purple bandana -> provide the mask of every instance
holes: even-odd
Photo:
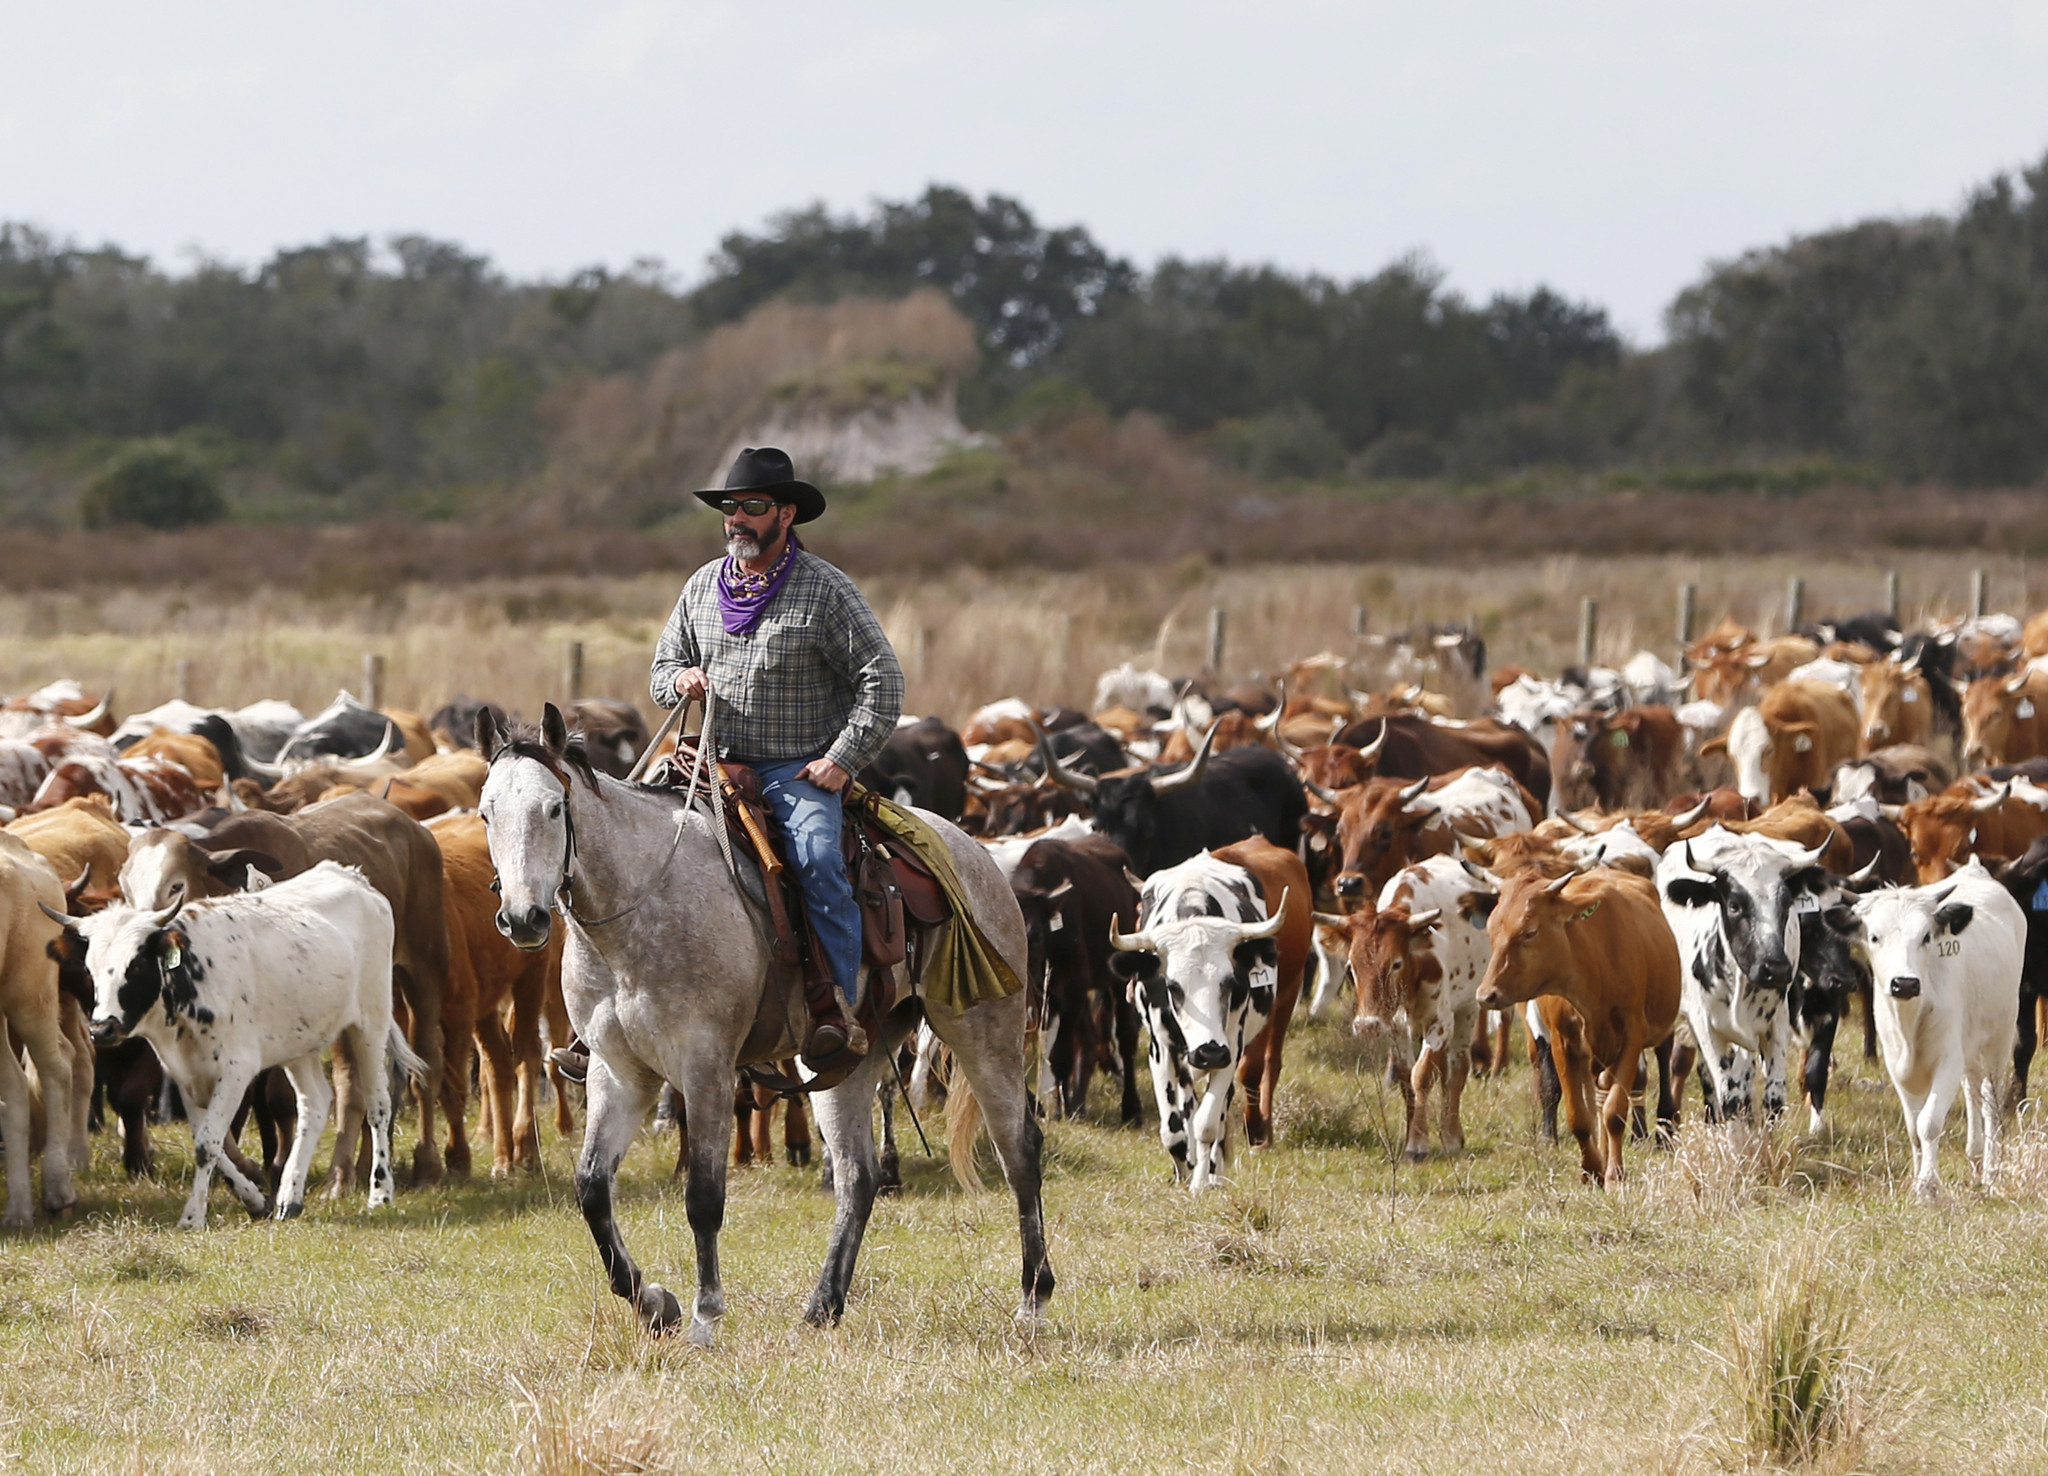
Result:
[[[718,601],[725,631],[730,635],[751,634],[763,618],[770,603],[786,582],[793,568],[796,554],[803,546],[791,528],[782,555],[765,575],[748,574],[733,557],[727,556],[717,584]]]

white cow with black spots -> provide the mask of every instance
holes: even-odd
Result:
[[[1112,932],[1113,968],[1131,984],[1143,1009],[1151,1036],[1151,1072],[1161,1118],[1161,1141],[1173,1159],[1176,1181],[1186,1178],[1193,1193],[1214,1183],[1228,1167],[1230,1110],[1235,1097],[1237,1062],[1271,1017],[1278,980],[1278,952],[1272,940],[1285,920],[1280,908],[1269,918],[1260,883],[1248,870],[1204,853],[1148,877],[1141,894],[1138,931],[1128,935]]]
[[[1875,1012],[1882,1052],[1913,1141],[1915,1193],[1931,1199],[1938,1190],[1937,1152],[1947,1113],[1959,1090],[1964,1098],[1967,1121],[1966,1154],[1984,1186],[1993,1187],[1999,1159],[2003,1086],[2011,1060],[2027,926],[2026,914],[1975,857],[1949,880],[1923,887],[1886,889],[1859,899],[1853,909],[1865,935],[1873,974]]]
[[[1764,1065],[1764,1112],[1773,1120],[1786,1110],[1788,1057],[1795,1022],[1791,992],[1800,961],[1801,932],[1796,909],[1827,888],[1827,874],[1817,863],[1820,852],[1761,836],[1733,833],[1717,824],[1692,841],[1671,846],[1658,863],[1656,879],[1661,906],[1678,944],[1682,968],[1682,1008],[1702,1053],[1716,1115],[1724,1119],[1753,1111],[1755,1063]]]
[[[179,1226],[203,1228],[211,1179],[216,1167],[254,1217],[273,1212],[263,1188],[245,1177],[221,1149],[227,1128],[255,1076],[271,1066],[282,1066],[297,1093],[297,1126],[274,1208],[279,1220],[301,1213],[310,1163],[333,1101],[320,1056],[331,1042],[350,1052],[367,1103],[372,1145],[369,1203],[373,1209],[391,1201],[390,1140],[391,1105],[385,1050],[415,1079],[424,1069],[392,1019],[393,914],[389,904],[358,870],[329,861],[263,890],[147,910],[120,902],[87,919],[58,918],[83,938],[94,995],[90,1032],[96,1044],[113,1045],[132,1034],[149,1042],[180,1091],[193,1123],[195,1174]]]

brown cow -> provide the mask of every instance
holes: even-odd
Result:
[[[1552,758],[1552,774],[1563,806],[1574,810],[1594,806],[1603,810],[1654,808],[1696,784],[1684,730],[1669,706],[1648,703],[1611,713],[1588,708],[1559,723]]]
[[[1963,696],[1964,729],[1962,759],[1964,769],[1977,769],[2018,762],[2048,753],[2048,692],[2048,672],[2024,670],[2009,677],[1986,676],[1970,682]]]
[[[1551,1008],[1545,1017],[1569,1126],[1580,1145],[1583,1171],[1589,1181],[1611,1188],[1624,1182],[1622,1148],[1642,1052],[1654,1048],[1660,1060],[1660,1119],[1667,1116],[1663,1099],[1672,1096],[1669,1065],[1672,1034],[1680,1003],[1680,956],[1651,881],[1605,868],[1548,882],[1532,874],[1507,882],[1487,922],[1491,957],[1476,999],[1482,1008],[1502,1009],[1543,996],[1556,996],[1571,1012]],[[1593,1098],[1596,1070],[1609,1084],[1597,1114]]]
[[[474,1046],[482,1049],[480,1084],[488,1096],[495,1178],[539,1167],[539,1145],[533,1110],[542,1068],[542,1045],[538,1027],[545,994],[561,994],[561,930],[556,930],[545,949],[528,953],[515,948],[496,928],[495,878],[483,822],[475,816],[449,817],[431,831],[441,850],[449,945],[449,988],[442,1019],[446,1048],[443,1103],[449,1115],[449,1169],[466,1175],[470,1156],[462,1125]],[[518,1031],[508,1037],[505,1017],[508,1009]]]
[[[1700,746],[1702,756],[1724,751],[1735,765],[1738,790],[1749,800],[1775,803],[1803,789],[1825,793],[1837,764],[1856,757],[1860,749],[1859,724],[1853,700],[1845,690],[1826,681],[1786,681],[1766,691],[1756,707],[1739,710],[1725,735]]]
[[[1312,948],[1313,912],[1306,869],[1298,856],[1257,836],[1210,852],[1215,858],[1249,871],[1261,886],[1269,916],[1279,914],[1284,919],[1274,940],[1277,951],[1277,982],[1272,1009],[1265,1028],[1245,1047],[1236,1075],[1244,1090],[1247,1140],[1251,1147],[1264,1147],[1272,1141],[1272,1117],[1286,1035],[1303,986],[1307,961]]]
[[[40,1079],[48,1119],[43,1148],[43,1206],[52,1215],[67,1212],[77,1201],[72,1177],[89,1166],[89,1146],[85,1131],[92,1081],[90,1050],[80,1051],[66,1025],[67,1008],[59,993],[57,964],[50,950],[61,931],[44,910],[62,911],[65,897],[56,872],[19,837],[0,831],[0,1021],[7,1028],[0,1040],[0,1137],[4,1137],[7,1193],[0,1224],[18,1228],[34,1223],[31,1169],[32,1134],[29,1084],[18,1053],[24,1047]]]
[[[1221,713],[1214,719],[1214,739],[1209,745],[1212,754],[1235,748],[1251,746],[1278,747],[1272,731],[1278,720],[1277,711],[1271,723],[1241,709]],[[1173,728],[1163,745],[1157,762],[1166,765],[1192,763],[1201,736],[1190,737],[1185,725]]]
[[[95,795],[106,796],[117,814],[123,821],[164,822],[185,818],[207,807],[208,797],[185,769],[167,760],[150,757],[128,760],[93,756],[68,760],[53,767],[24,813],[34,813],[59,807],[73,799]]]
[[[1499,767],[1489,766],[1408,782],[1381,778],[1339,793],[1337,832],[1341,868],[1334,883],[1337,897],[1351,903],[1375,895],[1398,870],[1430,856],[1448,854],[1455,846],[1458,833],[1485,838],[1528,829],[1542,811],[1534,798]]]
[[[1912,846],[1916,868],[1922,885],[1938,882],[1973,855],[2012,861],[2024,856],[2035,839],[2048,832],[2048,792],[2022,780],[2007,781],[1987,793],[1967,779],[1938,794],[1907,804],[1898,819]]]
[[[1928,745],[1932,737],[1934,710],[1927,678],[1915,669],[1890,661],[1870,663],[1862,667],[1859,676],[1863,712],[1862,731],[1862,752],[1866,753],[1901,744]]]
[[[1717,823],[1738,834],[1757,834],[1821,852],[1821,864],[1838,875],[1854,871],[1855,846],[1852,838],[1809,794],[1801,793],[1779,802],[1752,819],[1722,819],[1710,813],[1688,825],[1675,827],[1684,838],[1691,839]]]
[[[1817,658],[1820,649],[1817,643],[1803,636],[1789,635],[1759,640],[1749,632],[1727,620],[1687,650],[1688,662],[1693,668],[1690,691],[1694,698],[1725,704],[1743,702],[1785,680],[1793,670]]]
[[[1549,802],[1552,780],[1550,761],[1534,738],[1520,729],[1487,717],[1459,723],[1399,713],[1362,719],[1346,727],[1331,743],[1357,748],[1361,759],[1371,763],[1373,775],[1411,780],[1457,771],[1472,766],[1501,765],[1544,806]]]
[[[406,764],[418,764],[434,755],[439,750],[427,721],[418,713],[406,709],[386,708],[380,712],[396,726],[404,744],[403,755],[394,753],[392,757],[402,757]]]
[[[159,758],[183,768],[201,789],[211,794],[219,791],[225,776],[221,756],[213,743],[201,734],[175,731],[159,727],[123,750],[122,758],[131,760],[148,757]]]
[[[113,889],[129,851],[130,834],[116,819],[111,802],[105,795],[90,795],[19,819],[6,826],[6,832],[20,838],[48,862],[68,887],[90,869],[87,885],[96,889]]]

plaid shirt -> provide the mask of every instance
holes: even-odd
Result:
[[[691,575],[658,641],[649,681],[653,700],[664,709],[676,706],[675,680],[684,669],[704,667],[719,701],[714,725],[722,758],[747,763],[827,757],[853,775],[871,763],[893,732],[904,698],[904,679],[894,651],[867,601],[846,574],[806,551],[799,551],[795,566],[752,634],[727,635],[718,605],[717,584],[725,560],[715,558]]]

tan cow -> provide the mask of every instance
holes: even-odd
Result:
[[[1643,1051],[1654,1048],[1666,1064],[1680,1002],[1680,954],[1650,880],[1604,868],[1550,882],[1533,873],[1508,881],[1487,922],[1491,956],[1476,999],[1481,1008],[1502,1009],[1547,995],[1570,1008],[1547,1010],[1545,1021],[1571,1130],[1580,1145],[1584,1176],[1597,1185],[1616,1187],[1625,1179],[1622,1152],[1630,1106]],[[1668,1066],[1660,1074],[1660,1099],[1673,1097]],[[1608,1084],[1596,1117],[1595,1074]]]
[[[406,709],[386,708],[380,712],[397,727],[405,745],[403,757],[406,763],[417,765],[435,755],[439,750],[427,722],[417,713]]]
[[[225,776],[222,760],[213,743],[200,734],[181,732],[158,727],[123,751],[123,757],[130,760],[151,757],[174,763],[186,771],[200,788],[210,794],[218,792]]]
[[[1862,752],[1866,754],[1883,748],[1903,744],[1929,746],[1932,737],[1934,710],[1927,678],[1918,671],[1895,662],[1875,662],[1863,666],[1858,674],[1863,706]]]
[[[1860,726],[1853,699],[1845,690],[1826,681],[1785,681],[1765,692],[1757,707],[1739,710],[1726,735],[1702,744],[1700,754],[1726,753],[1736,768],[1738,790],[1747,800],[1774,803],[1803,790],[1825,792],[1837,764],[1856,757],[1860,750]]]
[[[63,805],[20,818],[6,827],[6,832],[17,837],[48,862],[67,887],[90,868],[89,888],[113,889],[129,851],[130,833],[117,821],[111,801],[105,795],[92,795],[66,801]]]
[[[2026,669],[2009,677],[1989,676],[1970,682],[1963,696],[1964,727],[1962,761],[1964,769],[1979,769],[2001,764],[2016,763],[2048,753],[2048,677],[2048,672]]]
[[[1974,855],[2014,861],[2024,856],[2035,839],[2048,832],[2048,792],[2021,780],[2010,781],[1986,793],[1966,780],[1943,792],[1905,805],[1898,822],[1911,844],[1920,881],[1924,886],[1940,881]]]
[[[0,832],[0,1014],[10,1039],[0,1042],[0,1135],[4,1135],[7,1195],[0,1223],[11,1228],[33,1224],[30,1085],[16,1051],[24,1047],[37,1072],[48,1119],[43,1150],[43,1205],[52,1215],[66,1212],[77,1202],[72,1176],[90,1161],[84,1125],[93,1077],[90,1053],[80,1059],[64,1027],[56,961],[50,950],[62,930],[48,913],[62,914],[66,900],[55,871],[18,836]]]

